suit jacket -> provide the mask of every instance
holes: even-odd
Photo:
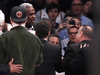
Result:
[[[61,56],[61,50],[60,46],[50,44],[50,43],[42,39],[43,40],[41,40],[44,45],[43,54],[43,63],[38,67],[36,67],[35,74],[36,75],[55,75],[55,70],[58,71],[60,71],[61,67],[61,59],[62,61]]]
[[[10,69],[9,65],[1,64],[0,65],[0,75],[3,74],[4,75],[8,75],[10,73]]]
[[[26,30],[27,29],[21,26],[17,26],[13,28],[8,32],[6,32],[0,36],[0,63],[3,64],[8,64],[11,59],[14,58],[14,60],[13,64],[21,64],[23,66],[23,70],[22,71],[19,75],[34,75],[34,70],[36,65],[38,65],[42,63],[43,59],[42,53],[43,45],[39,39],[35,36]],[[13,75],[17,75],[16,73],[12,73],[14,74],[10,74]]]
[[[78,64],[82,64],[79,62],[78,61],[80,60],[74,59],[76,57],[80,50],[80,48],[81,44],[83,48],[85,44],[87,45],[91,45],[91,41],[87,40],[84,40],[78,43],[72,44],[65,48],[65,53],[63,61],[63,68],[65,72],[66,75],[71,75],[75,74],[76,75],[80,75],[80,74],[82,70],[80,72],[80,68],[77,68],[81,66],[78,66]],[[82,57],[83,56],[79,57],[79,59],[83,59],[84,58]],[[80,62],[85,61],[83,60]],[[77,64],[77,65],[76,65],[76,64]]]

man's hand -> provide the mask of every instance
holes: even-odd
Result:
[[[14,61],[13,57],[12,59],[9,63],[10,69],[10,73],[21,73],[23,68],[22,65],[18,64],[12,64],[13,60]]]

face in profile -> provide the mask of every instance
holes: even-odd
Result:
[[[57,8],[53,8],[55,9],[50,9],[48,12],[48,14],[49,18],[53,21],[55,21],[58,15],[59,15],[58,10]]]
[[[35,13],[35,9],[32,7],[26,7],[27,15],[26,13],[27,18],[27,22],[29,25],[33,25],[35,21],[36,16]]]
[[[83,6],[81,1],[79,0],[74,0],[72,3],[71,8],[74,13],[74,14],[78,15],[81,14]]]
[[[87,1],[84,6],[84,12],[89,13],[91,12],[93,8],[93,4],[92,1]]]
[[[56,45],[59,45],[59,38],[54,36],[53,36],[49,38],[49,43]]]
[[[69,32],[69,38],[71,42],[76,42],[76,36],[78,32],[78,29],[76,28],[71,28]]]
[[[82,34],[81,29],[82,31],[82,26],[81,26],[78,31],[77,35],[76,36],[76,42],[80,42],[80,41]]]
[[[57,4],[58,4],[58,0],[46,0],[46,3],[49,4],[53,2]]]

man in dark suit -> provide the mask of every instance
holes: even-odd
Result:
[[[43,63],[38,67],[36,67],[35,74],[36,75],[55,75],[55,71],[60,71],[61,67],[61,59],[62,61],[61,56],[61,50],[60,46],[56,45],[53,45],[48,42],[47,43],[47,38],[50,33],[49,27],[49,23],[45,21],[41,21],[37,23],[36,26],[36,34],[41,40],[44,45],[44,48],[42,54],[43,52]]]
[[[80,66],[76,65],[78,64],[82,64],[81,63],[77,61],[81,60],[81,58],[84,58],[82,57],[77,57],[80,59],[77,60],[78,59],[74,59],[77,55],[79,53],[80,49],[84,47],[92,45],[91,44],[93,30],[90,26],[84,25],[85,26],[81,26],[78,31],[78,34],[76,36],[76,41],[79,43],[72,44],[65,48],[65,53],[63,61],[63,67],[66,75],[71,75],[75,74],[76,75],[80,75],[82,73],[84,75],[82,72],[82,67],[80,70]]]

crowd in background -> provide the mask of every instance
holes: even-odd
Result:
[[[12,73],[12,75],[16,75],[16,73],[19,73],[19,75],[75,75],[96,75],[99,73],[97,69],[98,69],[98,59],[94,59],[99,57],[98,56],[98,52],[95,52],[94,49],[95,48],[93,44],[94,40],[94,34],[93,36],[94,30],[94,16],[92,12],[93,10],[93,6],[94,4],[92,0],[1,0],[0,3],[0,18],[1,16],[0,23],[0,36],[1,34],[0,42],[0,46],[2,46],[0,49],[0,63],[3,64],[7,64],[10,66],[10,73]],[[15,59],[14,64],[12,64],[13,60],[11,61],[10,62],[11,58]],[[10,43],[14,45],[12,46],[8,45],[8,43]],[[14,69],[13,71],[12,67],[10,65],[12,65],[13,65]],[[2,74],[6,75],[4,71],[3,73],[1,70]],[[14,55],[14,53],[18,53],[18,55]],[[17,69],[14,67],[15,66],[20,68]],[[22,64],[18,66],[15,65],[17,64]],[[28,57],[26,57],[26,56],[28,52]],[[91,56],[93,55],[93,52],[95,56]],[[9,65],[8,63],[12,63],[11,64]],[[19,27],[22,26],[23,28]],[[26,31],[24,29],[25,27]],[[28,44],[32,43],[31,44],[31,45]],[[32,50],[34,50],[36,51],[32,51]],[[34,58],[31,57],[35,56],[34,57]],[[17,7],[14,6],[19,6]],[[17,30],[18,32],[15,31]],[[23,32],[20,31],[22,30]],[[21,37],[23,36],[24,38]],[[13,41],[10,40],[12,39]],[[29,50],[30,52],[27,51]]]

